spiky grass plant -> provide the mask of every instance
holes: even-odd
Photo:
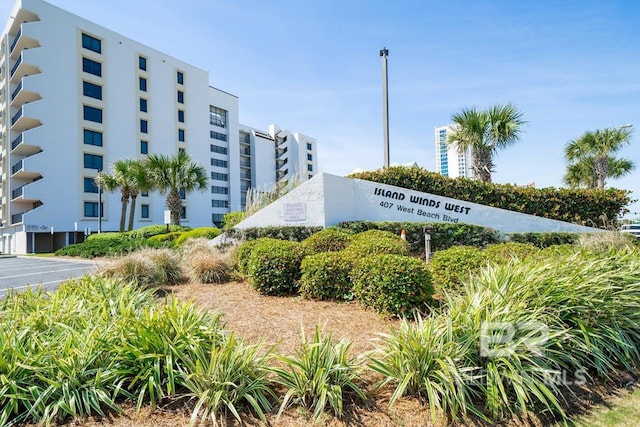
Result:
[[[346,341],[334,342],[332,332],[324,337],[321,328],[316,326],[313,336],[309,341],[302,328],[302,341],[301,346],[293,356],[281,356],[277,358],[285,364],[284,368],[272,368],[277,375],[274,381],[286,387],[287,391],[284,397],[279,412],[279,416],[290,404],[294,403],[313,410],[313,417],[316,421],[328,406],[338,418],[342,416],[344,399],[346,394],[351,393],[365,400],[366,396],[357,383],[360,371],[360,366],[356,358],[348,355],[352,343]]]
[[[578,242],[578,246],[585,250],[591,251],[602,252],[622,251],[631,250],[637,246],[636,238],[626,233],[622,233],[618,231],[603,231],[603,232],[584,234],[580,235]]]
[[[262,420],[266,422],[265,412],[271,410],[271,403],[276,397],[268,378],[268,362],[271,356],[269,349],[265,351],[262,343],[246,345],[232,333],[218,346],[214,346],[209,350],[202,346],[196,348],[184,357],[184,366],[180,371],[180,383],[190,391],[185,395],[197,399],[192,415],[190,425],[195,425],[199,419],[203,421],[210,418],[215,426],[230,413],[241,423],[240,411],[247,406]]]
[[[156,287],[166,285],[172,285],[180,283],[184,280],[180,259],[174,252],[169,249],[143,249],[110,262],[99,269],[99,273],[105,277],[121,279],[126,282],[132,282],[137,284],[142,287]]]

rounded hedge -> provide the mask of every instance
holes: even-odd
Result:
[[[274,295],[278,296],[289,295],[297,292],[299,288],[298,282],[301,275],[300,266],[305,254],[301,243],[297,242],[265,238],[267,239],[256,239],[252,246],[246,269],[250,284],[263,295]]]
[[[175,245],[179,246],[189,239],[198,238],[204,238],[213,239],[221,234],[221,230],[216,227],[200,227],[182,233],[175,241]]]
[[[351,242],[352,233],[346,230],[335,227],[330,227],[316,233],[307,238],[302,242],[306,250],[311,254],[316,254],[324,252],[336,252],[345,249]]]
[[[369,240],[362,239],[351,242],[353,243],[341,252],[356,265],[360,260],[367,256],[376,255],[389,254],[407,256],[409,255],[409,250],[407,242],[400,239],[381,238]]]
[[[301,267],[300,291],[303,297],[308,299],[329,300],[353,300],[352,285],[350,275],[352,268],[352,264],[342,253],[336,252],[325,252],[304,257]]]
[[[435,290],[439,292],[446,290],[457,290],[461,288],[461,283],[489,262],[488,256],[481,249],[469,246],[456,246],[442,251],[438,251],[433,254],[429,264],[429,269],[431,273]]]
[[[353,290],[355,295],[364,306],[372,308],[383,315],[400,316],[410,316],[415,311],[423,312],[432,301],[433,289],[430,272],[425,262],[413,257],[394,255],[375,255],[364,258],[353,271],[351,276],[354,284]]]
[[[375,229],[372,229],[355,234],[352,236],[352,240],[354,243],[358,243],[362,241],[373,241],[381,239],[402,240],[399,235],[394,234],[393,232],[382,230]]]

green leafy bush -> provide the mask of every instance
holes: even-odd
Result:
[[[430,274],[427,266],[423,261],[411,257],[396,255],[373,255],[362,260],[352,273],[352,278],[354,285],[354,294],[364,306],[371,307],[383,315],[400,316],[411,315],[414,310],[425,311],[432,300],[433,288]]]
[[[253,246],[247,267],[249,282],[254,288],[264,295],[274,295],[278,296],[289,295],[297,292],[299,288],[298,282],[301,276],[300,265],[305,255],[301,243],[275,239],[257,239],[257,243]]]
[[[611,188],[605,190],[595,189],[568,189],[519,187],[512,185],[485,183],[475,180],[460,178],[452,179],[421,168],[392,167],[370,172],[366,172],[350,175],[350,177],[367,180],[452,198],[563,221],[572,222],[598,227],[603,225],[602,218],[618,218],[620,214],[627,211],[626,207],[630,202],[630,191]]]
[[[338,418],[343,415],[343,405],[346,393],[352,393],[364,400],[366,396],[356,383],[359,377],[359,368],[356,357],[349,357],[349,351],[351,343],[346,341],[334,342],[332,332],[324,338],[320,329],[317,325],[313,337],[309,341],[302,330],[302,346],[293,356],[279,357],[280,361],[284,363],[284,368],[272,368],[277,375],[275,382],[284,386],[287,390],[282,402],[279,415],[291,402],[312,410],[314,419],[318,420],[328,406]]]
[[[199,238],[203,237],[209,239],[213,239],[221,234],[220,228],[212,227],[200,227],[184,232],[173,242],[178,246],[182,245],[186,240],[190,239]]]
[[[170,246],[174,246],[175,240],[179,238],[184,232],[180,231],[175,231],[167,233],[154,235],[148,238],[147,240],[160,243],[166,245]]]
[[[345,249],[351,242],[351,235],[353,234],[346,230],[334,227],[329,227],[314,234],[304,240],[303,243],[308,253],[336,252]]]
[[[109,236],[110,237],[91,239],[84,242],[67,246],[56,251],[54,255],[61,256],[68,256],[88,258],[92,258],[110,256],[118,256],[127,254],[143,248],[158,248],[163,246],[162,243],[147,239],[141,240],[128,240],[121,237]]]
[[[303,259],[301,267],[300,291],[302,296],[309,299],[328,300],[349,300],[353,299],[352,286],[350,275],[353,266],[351,261],[342,252],[325,252],[307,256]]]
[[[229,236],[239,240],[252,240],[260,238],[270,238],[300,242],[323,229],[323,227],[289,226],[273,226],[269,227],[249,228],[239,230],[234,229],[229,231]]]
[[[150,225],[138,229],[123,233],[122,234],[127,236],[127,238],[131,240],[138,239],[146,239],[153,236],[167,233],[167,225]],[[191,227],[185,226],[173,225],[169,225],[169,232],[182,232],[191,230]]]
[[[365,257],[376,254],[384,254],[409,255],[409,247],[406,241],[397,236],[385,231],[375,230],[371,230],[356,234],[352,238],[352,242],[342,253],[355,264]]]
[[[483,266],[489,262],[487,255],[481,249],[468,246],[459,246],[435,252],[432,257],[429,263],[429,269],[431,273],[434,287],[436,291],[440,292],[447,291],[460,291],[462,281],[467,280]]]
[[[524,243],[528,243],[540,248],[544,248],[555,245],[572,244],[576,243],[579,237],[579,233],[553,232],[530,232],[526,233],[508,233],[507,236],[511,242]]]
[[[252,252],[255,246],[262,242],[267,238],[262,239],[250,240],[241,243],[237,250],[238,270],[241,275],[248,276],[248,267],[251,255]],[[279,239],[277,239],[270,239],[275,241]]]
[[[407,241],[411,255],[424,257],[425,251],[425,242],[424,229],[426,225],[432,228],[429,232],[431,238],[431,251],[442,250],[456,246],[472,246],[482,248],[488,244],[501,242],[502,240],[498,232],[490,228],[468,224],[394,222],[393,222],[375,222],[361,221],[357,222],[340,222],[339,227],[358,233],[369,230],[382,230],[390,232],[399,237],[401,232],[405,230]]]
[[[236,225],[240,222],[245,219],[247,213],[240,211],[234,211],[236,212],[231,212],[224,214],[222,222],[222,227],[224,231],[231,230]]]

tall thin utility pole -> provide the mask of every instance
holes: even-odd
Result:
[[[379,51],[382,58],[382,66],[383,88],[383,134],[384,156],[384,168],[389,168],[389,130],[388,123],[389,119],[388,104],[388,82],[387,57],[389,52],[386,47]]]

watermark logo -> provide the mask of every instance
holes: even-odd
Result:
[[[517,352],[526,352],[541,356],[544,354],[544,345],[549,339],[549,329],[546,324],[539,322],[520,322],[516,323],[506,322],[482,322],[480,333],[480,356],[489,358],[513,356]]]

